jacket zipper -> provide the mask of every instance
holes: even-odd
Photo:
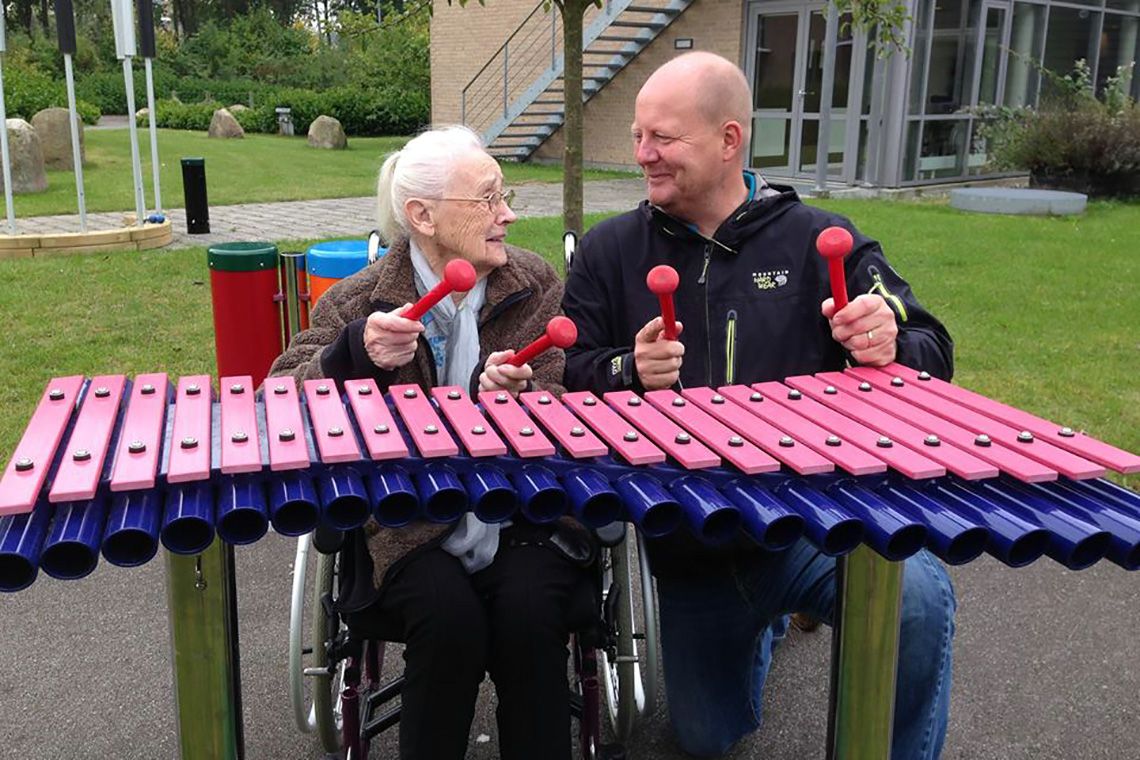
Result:
[[[711,387],[713,383],[712,374],[712,342],[709,297],[707,283],[707,276],[711,261],[712,242],[706,241],[704,248],[704,261],[702,271],[697,284],[702,286],[704,294],[704,306],[706,345],[706,385]]]
[[[736,345],[736,327],[737,313],[734,309],[728,311],[726,327],[726,345],[725,349],[726,359],[725,381],[729,386],[735,383]]]

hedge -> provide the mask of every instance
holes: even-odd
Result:
[[[29,121],[36,112],[50,107],[69,107],[65,82],[53,81],[47,76],[19,66],[7,66],[4,75],[4,91],[6,114],[8,118],[22,118]],[[85,124],[95,124],[101,116],[100,108],[77,95],[76,109]]]
[[[277,131],[276,107],[290,107],[295,133],[305,134],[314,119],[323,114],[339,119],[347,135],[370,136],[413,133],[429,121],[429,106],[427,97],[419,93],[406,93],[393,90],[364,92],[351,87],[341,87],[321,92],[292,88],[279,88],[271,99],[265,97],[260,105],[234,114],[245,131],[272,133]],[[185,103],[169,99],[157,101],[156,123],[159,127],[176,129],[207,130],[214,110],[242,101],[232,98],[198,103]]]

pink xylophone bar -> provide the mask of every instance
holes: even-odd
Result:
[[[172,398],[165,375],[139,376],[133,384],[119,376],[51,381],[0,484],[0,589],[17,590],[33,582],[38,567],[56,578],[82,577],[93,568],[100,552],[112,564],[136,565],[154,556],[159,541],[176,553],[197,553],[217,536],[235,545],[259,539],[270,526],[290,536],[308,532],[320,522],[345,531],[373,518],[394,528],[420,518],[447,524],[471,509],[486,521],[502,521],[519,512],[540,523],[570,512],[590,526],[627,518],[648,536],[663,536],[682,525],[711,545],[745,536],[771,549],[785,548],[803,533],[828,555],[846,554],[862,541],[889,559],[902,559],[926,546],[951,564],[967,563],[985,550],[1011,566],[1025,565],[1045,553],[1071,568],[1085,567],[1105,557],[1130,570],[1140,565],[1140,495],[1097,478],[1103,467],[1071,450],[1011,440],[1002,419],[985,423],[987,432],[961,427],[958,411],[935,416],[898,394],[900,371],[890,368],[873,384],[864,370],[789,378],[783,383],[636,394],[544,393],[481,393],[477,405],[458,388],[392,387],[386,398],[370,380],[348,381],[342,393],[332,381],[308,380],[299,392],[290,378],[270,378],[258,402],[248,377],[222,378],[217,401],[205,376],[182,378]],[[1133,471],[1137,457],[1083,436],[1077,440],[1110,466]]]

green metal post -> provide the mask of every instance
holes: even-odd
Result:
[[[837,561],[836,581],[837,587],[830,694],[827,757],[831,760],[888,760],[890,754],[895,696],[903,571],[904,563],[888,561],[866,546],[862,546]]]
[[[178,730],[181,760],[239,760],[244,757],[238,650],[235,579],[233,549],[217,540],[199,556],[180,556],[167,552],[167,589]]]

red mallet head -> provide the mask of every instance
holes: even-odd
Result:
[[[843,258],[849,254],[853,246],[853,238],[850,232],[842,227],[833,226],[825,229],[817,236],[816,246],[820,255],[827,259],[831,289],[836,311],[840,310],[848,304]]]
[[[577,338],[577,327],[570,318],[559,316],[551,319],[548,323],[544,334],[530,344],[524,347],[508,360],[509,365],[521,366],[540,354],[553,347],[565,349],[573,345]]]
[[[570,318],[563,316],[557,316],[550,320],[546,328],[546,334],[550,339],[553,346],[564,349],[570,347],[576,342],[577,336],[577,329],[575,324]]]
[[[663,332],[667,340],[677,340],[677,334],[673,299],[673,295],[679,284],[679,277],[675,269],[667,265],[658,265],[651,269],[646,278],[647,286],[651,292],[658,296],[664,325]]]
[[[659,296],[664,295],[670,295],[675,292],[679,284],[679,276],[674,268],[667,265],[658,265],[651,269],[648,274],[646,279],[647,285],[650,291]]]
[[[467,292],[474,287],[477,277],[474,267],[470,262],[462,259],[454,259],[445,266],[442,279],[434,288],[422,297],[406,312],[402,316],[408,319],[415,320],[419,319],[444,297],[454,292]]]
[[[443,280],[447,282],[452,291],[463,292],[469,291],[474,287],[477,277],[475,269],[471,263],[463,259],[453,259],[444,267]]]

